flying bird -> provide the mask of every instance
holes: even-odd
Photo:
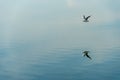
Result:
[[[85,56],[90,59],[93,59],[88,55],[89,51],[84,51],[83,53],[85,54],[82,56],[86,57]]]
[[[84,21],[82,22],[89,22],[88,19],[92,16],[87,16],[86,18],[84,14],[83,17]]]

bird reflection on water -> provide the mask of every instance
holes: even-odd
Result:
[[[92,60],[92,58],[88,55],[89,51],[84,51],[83,53],[85,54],[82,56],[86,57],[85,56],[90,59]]]

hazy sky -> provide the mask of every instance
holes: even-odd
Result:
[[[94,27],[102,27],[106,25],[109,26],[109,25],[112,26],[112,25],[119,26],[120,16],[120,9],[119,11],[120,5],[120,0],[0,0],[0,34],[1,42],[18,41],[23,41],[27,42],[31,41],[51,39],[50,35],[55,35],[52,37],[62,38],[66,38],[66,36],[67,36],[69,40],[71,36],[76,39],[78,35],[82,35],[79,37],[83,38],[86,34],[86,38],[89,37],[87,34],[94,35],[94,37],[100,35],[99,30],[98,33],[99,34],[94,34],[98,31],[95,31],[95,29],[98,30],[100,29]],[[108,32],[105,31],[106,27],[104,29],[103,27],[101,33],[105,33],[109,34],[109,33],[114,36],[115,35],[111,33],[114,33],[114,31],[116,35],[118,32],[112,27],[108,28],[111,30],[107,30]],[[82,21],[82,15],[91,15],[93,16],[89,19],[91,20],[89,23],[85,24]],[[85,28],[89,26],[93,26],[90,28]],[[78,33],[76,30],[79,29]],[[106,34],[105,35],[103,38],[105,38]],[[88,31],[87,33],[84,31]],[[81,33],[79,33],[80,30]],[[76,37],[74,36],[75,34],[76,36]],[[91,32],[94,31],[96,32]]]

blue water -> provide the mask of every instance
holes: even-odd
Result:
[[[91,55],[93,59],[91,60],[88,59],[83,57],[81,52],[80,49],[51,49],[49,50],[36,52],[29,50],[27,50],[32,52],[27,53],[24,47],[24,49],[16,50],[19,48],[2,48],[0,51],[1,51],[0,56],[0,79],[3,80],[55,80],[53,79],[62,80],[85,80],[97,80],[95,79],[102,80],[100,79],[109,80],[114,80],[112,79],[119,80],[120,78],[120,71],[119,67],[120,67],[119,61],[120,53],[119,55],[120,50],[120,46],[119,48],[108,49],[94,52],[95,53],[91,53]],[[102,55],[102,59],[99,59],[97,62],[96,55]],[[13,52],[10,51],[12,50]]]

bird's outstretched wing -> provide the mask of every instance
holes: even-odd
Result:
[[[85,15],[83,15],[83,18],[86,19]]]
[[[89,55],[85,55],[90,59],[92,59]]]
[[[91,51],[85,51],[82,53],[87,53],[87,54]]]
[[[91,17],[92,16],[87,16],[89,17],[86,17],[86,20],[89,20],[87,19]]]

